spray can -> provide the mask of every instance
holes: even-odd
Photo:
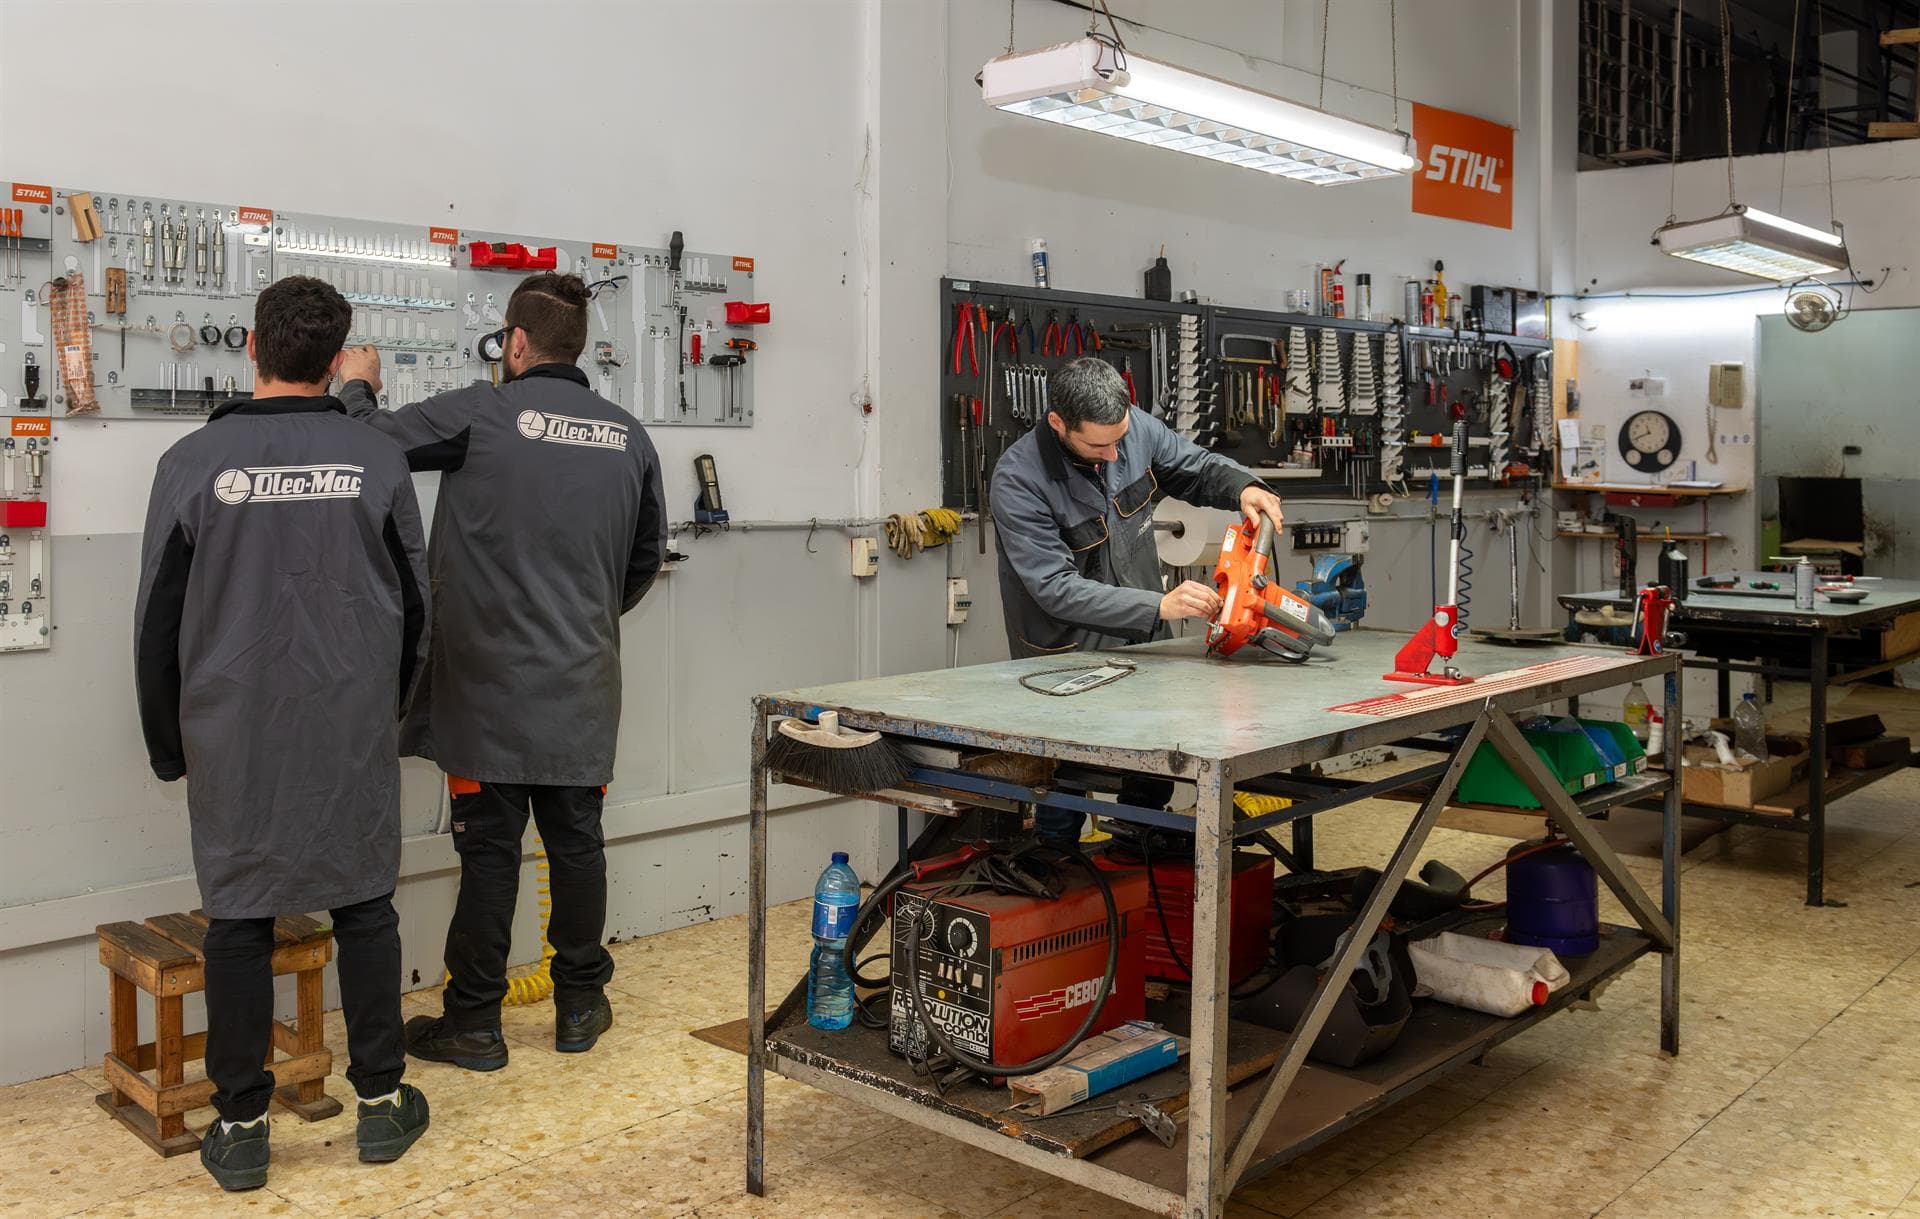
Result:
[[[1436,315],[1435,297],[1432,281],[1427,281],[1421,285],[1421,299],[1420,324],[1426,326],[1435,326],[1438,322]]]
[[[1361,273],[1355,275],[1355,317],[1360,320],[1372,320],[1371,274]]]
[[[1035,286],[1039,288],[1050,288],[1050,273],[1046,240],[1037,238],[1030,242],[1031,261]]]
[[[1422,283],[1416,279],[1407,279],[1403,285],[1403,321],[1410,326],[1422,324],[1423,313],[1422,306]]]
[[[1816,568],[1809,556],[1801,555],[1793,567],[1794,605],[1796,609],[1809,610],[1814,607],[1815,599]]]
[[[1432,288],[1436,312],[1431,324],[1446,326],[1449,319],[1448,310],[1449,296],[1444,279],[1444,262],[1437,259],[1434,264],[1435,274],[1432,284]]]

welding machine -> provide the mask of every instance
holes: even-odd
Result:
[[[1145,912],[1143,943],[1146,977],[1185,984],[1191,982],[1194,884],[1191,837],[1186,837],[1178,848],[1171,839],[1164,850],[1153,848],[1148,908]],[[1229,984],[1236,986],[1265,967],[1269,962],[1276,861],[1269,855],[1250,852],[1234,853],[1228,926],[1229,946]],[[1146,873],[1146,856],[1129,840],[1117,836],[1106,852],[1095,858],[1096,865],[1111,871]]]
[[[1107,916],[1100,890],[1084,868],[1063,869],[1053,898],[955,887],[938,879],[904,886],[895,894],[891,926],[892,984],[888,1042],[890,1051],[916,1059],[929,1057],[934,1048],[907,995],[910,935],[923,1009],[958,1050],[977,1058],[1004,1064],[1023,1063],[1053,1052],[1071,1037],[1101,993],[1108,953]],[[1091,1036],[1144,1016],[1143,933],[1148,896],[1144,871],[1107,877],[1122,930],[1114,977],[1105,1005],[1085,1035]]]

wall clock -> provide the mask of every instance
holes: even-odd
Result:
[[[1681,438],[1677,423],[1669,416],[1657,410],[1640,410],[1628,417],[1620,428],[1618,444],[1621,455],[1630,467],[1639,472],[1654,473],[1667,469],[1679,458]]]

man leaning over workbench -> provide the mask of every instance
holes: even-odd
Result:
[[[1050,377],[1046,421],[1015,442],[998,461],[990,485],[990,509],[997,535],[1000,586],[1010,651],[1017,658],[1112,648],[1169,636],[1168,621],[1213,617],[1221,601],[1210,585],[1188,580],[1164,591],[1153,527],[1152,504],[1159,493],[1201,506],[1239,510],[1254,524],[1262,512],[1282,522],[1281,500],[1244,466],[1199,447],[1131,404],[1121,375],[1102,359],[1084,358],[1068,364]],[[1122,803],[1164,807],[1173,784],[1147,776],[1129,776],[1121,788]],[[1041,810],[1036,828],[1042,838],[1068,844],[1078,839],[1082,817],[1072,812]]]
[[[512,292],[499,338],[503,383],[479,382],[388,412],[377,407],[380,358],[370,347],[348,351],[340,372],[347,411],[398,440],[413,470],[442,472],[427,557],[434,589],[434,639],[420,696],[403,732],[403,751],[435,760],[448,777],[454,845],[461,861],[461,885],[448,931],[442,1017],[416,1016],[407,1025],[407,1049],[416,1057],[484,1071],[507,1065],[500,1014],[526,825],[531,812],[549,861],[556,1051],[588,1051],[614,1020],[605,989],[615,967],[603,941],[608,886],[601,811],[613,773],[622,695],[619,619],[646,594],[666,558],[667,528],[659,458],[635,417],[595,393],[577,364],[587,341],[590,292],[578,275],[549,273],[530,275]]]

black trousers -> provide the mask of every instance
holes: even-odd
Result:
[[[273,918],[248,919],[211,919],[205,939],[205,993],[208,1021],[205,1067],[216,1088],[212,1102],[225,1121],[246,1122],[267,1112],[276,1080],[264,1066],[270,1051],[274,1004],[271,958],[275,943]],[[337,968],[346,1025],[350,1065],[346,1075],[360,1097],[376,1097],[395,1090],[404,1072],[405,1054],[400,1003],[401,947],[396,914],[390,894],[331,911]]]
[[[499,1029],[512,919],[517,901],[523,836],[530,811],[548,859],[551,906],[547,937],[555,955],[551,964],[557,1013],[584,1011],[602,998],[614,964],[604,945],[607,882],[602,824],[603,788],[480,783],[478,791],[455,795],[452,800],[453,839],[462,864],[461,887],[447,937],[445,957],[450,978],[444,996],[445,1017],[455,1029]]]

